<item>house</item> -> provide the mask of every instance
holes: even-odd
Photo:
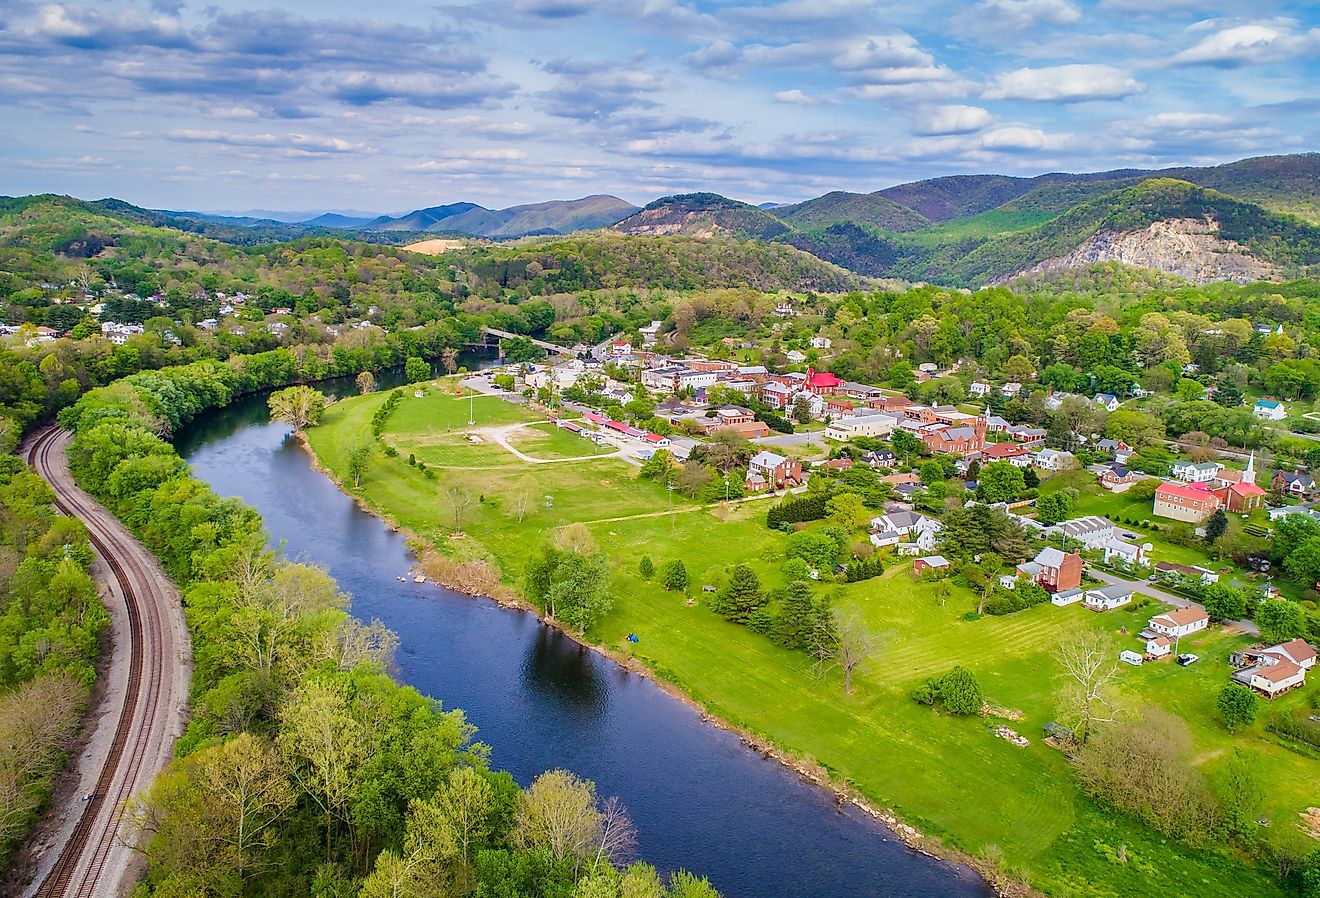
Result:
[[[894,546],[904,542],[912,543],[920,551],[929,551],[935,547],[937,535],[942,529],[942,524],[937,520],[913,511],[895,511],[874,518],[871,522],[870,542],[878,548]]]
[[[1079,588],[1073,588],[1071,589],[1061,590],[1053,594],[1050,600],[1053,605],[1061,607],[1074,604],[1081,601],[1084,596],[1083,590]]]
[[[893,468],[897,462],[897,457],[891,450],[885,449],[864,452],[861,457],[862,462],[874,468]]]
[[[1116,531],[1113,522],[1103,516],[1092,515],[1056,523],[1046,531],[1048,535],[1058,534],[1081,543],[1085,550],[1100,550],[1114,539]]]
[[[1042,428],[1035,428],[1022,425],[1011,425],[1003,431],[1013,440],[1028,446],[1040,444],[1044,442],[1048,432]]]
[[[1121,493],[1129,489],[1137,479],[1133,471],[1119,464],[1115,464],[1106,467],[1100,472],[1099,481],[1103,488],[1112,492]]]
[[[1276,400],[1262,399],[1253,404],[1252,414],[1257,418],[1274,421],[1284,420],[1287,416],[1286,408],[1282,402]]]
[[[1307,670],[1315,666],[1317,653],[1309,643],[1301,639],[1295,639],[1288,642],[1264,648],[1256,647],[1230,655],[1230,663],[1239,668],[1231,675],[1233,680],[1249,687],[1271,698],[1304,684]]]
[[[978,381],[970,384],[968,388],[968,392],[969,396],[978,398],[988,396],[991,391],[991,386],[987,383]]]
[[[1087,591],[1084,600],[1084,607],[1099,612],[1115,609],[1131,602],[1134,594],[1131,588],[1122,584],[1115,584]]]
[[[1092,401],[1104,408],[1107,412],[1112,412],[1118,409],[1121,404],[1115,395],[1106,393],[1097,393]]]
[[[1105,438],[1096,441],[1095,450],[1106,453],[1112,456],[1121,451],[1129,451],[1132,447],[1122,441]]]
[[[1168,636],[1162,635],[1156,635],[1147,639],[1145,646],[1146,655],[1154,659],[1166,657],[1172,653],[1173,649],[1173,643]]]
[[[937,555],[931,555],[914,559],[913,564],[913,574],[920,577],[926,570],[938,571],[948,571],[950,564],[943,556]]]
[[[1271,489],[1293,497],[1304,498],[1311,496],[1315,490],[1315,483],[1311,474],[1306,472],[1288,472],[1280,470],[1275,472],[1271,480]]]
[[[1209,615],[1199,606],[1191,605],[1159,614],[1149,620],[1148,629],[1151,633],[1177,639],[1205,629],[1209,626]]]
[[[987,444],[980,454],[982,462],[986,464],[1001,461],[1006,461],[1016,467],[1023,468],[1029,467],[1031,463],[1031,453],[1025,446],[1015,443],[1000,442]]]
[[[1222,505],[1221,499],[1204,483],[1190,485],[1166,481],[1159,486],[1155,494],[1152,512],[1155,516],[1163,517],[1190,523],[1201,523],[1214,514]]]
[[[1209,585],[1217,582],[1220,578],[1216,572],[1197,566],[1192,566],[1166,561],[1162,561],[1155,565],[1155,573],[1161,577],[1167,579],[1185,578],[1198,580],[1202,585]]]
[[[1208,483],[1216,479],[1224,466],[1216,462],[1203,462],[1199,463],[1188,461],[1176,461],[1172,467],[1173,476],[1177,479],[1189,483]]]
[[[786,359],[792,364],[796,365],[805,362],[807,357],[806,354],[798,350],[789,350],[785,355]]]
[[[1019,564],[1016,569],[1020,575],[1032,580],[1052,593],[1064,590],[1074,589],[1080,586],[1083,566],[1080,552],[1065,553],[1055,547],[1045,547],[1032,561]]]
[[[832,346],[832,341],[830,338],[822,336],[816,336],[811,339],[810,344],[813,349],[822,350],[829,350]]]
[[[1139,545],[1115,538],[1102,545],[1105,563],[1111,564],[1116,561],[1129,565],[1136,565],[1147,566],[1151,563],[1145,554],[1146,548],[1149,544]]]
[[[625,339],[623,340],[612,340],[610,348],[610,355],[615,357],[631,355],[633,350],[632,344],[630,340]]]
[[[1023,390],[1023,385],[1018,382],[1009,382],[1002,385],[999,389],[1000,394],[1005,397],[1010,399],[1015,397]]]
[[[847,441],[857,436],[887,438],[899,423],[898,419],[888,414],[867,410],[868,413],[831,421],[826,430],[826,437],[842,441]]]
[[[758,478],[765,485],[761,488],[780,489],[802,482],[802,469],[800,461],[780,456],[763,450],[750,460],[746,487],[751,491],[753,478]]]
[[[878,400],[884,397],[883,391],[876,387],[856,382],[842,381],[837,387],[835,392],[850,398],[869,402],[873,400]]]
[[[1037,451],[1033,456],[1033,464],[1042,470],[1054,472],[1068,470],[1075,466],[1076,460],[1072,453],[1065,450],[1058,450],[1047,448]]]

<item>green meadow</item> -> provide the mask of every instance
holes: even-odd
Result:
[[[637,477],[637,468],[617,458],[527,464],[498,444],[465,442],[470,400],[431,390],[422,400],[407,395],[383,434],[404,456],[394,459],[375,451],[359,494],[375,509],[445,552],[476,554],[498,563],[507,582],[517,584],[528,556],[568,524],[582,523],[613,561],[614,608],[588,632],[588,638],[618,653],[631,653],[719,717],[825,769],[922,831],[972,855],[989,856],[1051,895],[1146,898],[1156,889],[1173,896],[1282,896],[1274,878],[1235,855],[1190,849],[1091,802],[1077,789],[1065,757],[1041,741],[1041,728],[1052,719],[1061,675],[1053,654],[1063,628],[1080,625],[1133,634],[1162,606],[1153,603],[1103,614],[1046,605],[1005,617],[966,618],[976,602],[968,590],[953,585],[942,605],[936,585],[914,580],[904,559],[870,582],[818,588],[861,612],[872,629],[885,635],[885,650],[845,696],[838,675],[820,675],[810,660],[704,608],[702,587],[736,562],[752,565],[767,587],[779,586],[784,535],[764,528],[765,501],[702,508],[659,486]],[[1199,653],[1203,661],[1186,669],[1168,661],[1121,669],[1118,686],[1120,704],[1131,709],[1155,703],[1181,716],[1194,732],[1198,768],[1212,778],[1234,748],[1250,749],[1268,782],[1266,837],[1282,845],[1306,846],[1297,814],[1320,798],[1320,766],[1286,749],[1260,723],[1232,737],[1218,724],[1214,698],[1227,677],[1226,652],[1248,640],[1213,630],[1182,641],[1182,650]],[[973,670],[990,702],[1025,715],[1013,727],[1032,741],[1023,749],[993,735],[994,721],[951,717],[910,700],[912,687],[959,664]],[[592,443],[538,422],[535,413],[492,396],[471,400],[477,428],[527,423],[510,442],[532,457],[551,459],[593,454]],[[336,402],[306,435],[319,460],[342,480],[347,452],[369,438],[371,417],[384,393]],[[644,553],[657,565],[680,558],[690,570],[692,603],[636,573]],[[460,481],[476,498],[461,540],[449,539],[452,523],[444,486]],[[433,479],[406,462],[406,445],[437,472]],[[1304,692],[1293,692],[1276,704],[1304,702]]]

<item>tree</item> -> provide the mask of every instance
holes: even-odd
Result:
[[[767,603],[759,579],[753,570],[745,564],[739,564],[734,567],[726,584],[716,595],[711,609],[734,622],[745,623],[753,612]]]
[[[1281,643],[1307,635],[1307,624],[1305,611],[1298,603],[1280,598],[1261,602],[1253,616],[1259,628],[1262,639],[1270,643]]]
[[[1221,508],[1216,510],[1208,520],[1206,524],[1206,534],[1205,539],[1207,543],[1212,545],[1227,532],[1229,523],[1227,516],[1224,510]]]
[[[1205,587],[1202,593],[1201,601],[1207,614],[1213,621],[1236,621],[1245,617],[1247,609],[1246,597],[1243,590],[1224,583],[1216,582]]]
[[[364,395],[373,392],[377,389],[377,383],[374,374],[370,371],[362,371],[356,378],[355,382],[360,394]]]
[[[453,375],[458,369],[457,361],[458,355],[458,350],[454,347],[447,347],[441,350],[441,363],[444,370],[447,375]]]
[[[654,452],[652,456],[643,463],[639,471],[639,476],[646,479],[658,480],[662,483],[669,483],[673,478],[677,465],[671,453],[665,449],[659,449]]]
[[[1024,474],[1021,469],[1006,461],[990,463],[982,468],[978,482],[976,493],[978,500],[984,503],[1015,502],[1025,488]]]
[[[224,744],[212,746],[171,764],[146,795],[134,802],[128,813],[139,826],[138,844],[157,871],[191,879],[209,891],[224,892],[221,883],[230,878],[240,885],[276,862],[270,852],[277,838],[275,825],[293,805],[296,797],[276,752],[249,733],[242,733]]]
[[[686,592],[688,585],[688,574],[684,563],[680,560],[675,559],[667,562],[660,568],[660,577],[662,586],[669,591]]]
[[[639,562],[639,575],[646,580],[650,580],[655,571],[653,563],[649,556],[643,555]]]
[[[922,484],[928,486],[935,483],[942,482],[946,479],[946,476],[943,464],[937,459],[931,459],[921,464],[919,468],[919,474]]]
[[[616,861],[632,848],[635,838],[631,824],[615,800],[602,804],[597,801],[594,784],[565,770],[553,770],[538,776],[531,786],[520,794],[515,810],[511,838],[518,847],[543,850],[556,860],[571,860],[577,869],[604,861]]]
[[[609,562],[599,551],[547,546],[528,566],[525,577],[529,595],[544,606],[547,615],[574,627],[581,633],[611,608],[612,600],[609,593]]]
[[[515,485],[509,500],[509,513],[520,523],[524,521],[529,511],[534,507],[537,489],[536,482],[531,476],[527,475],[519,479]]]
[[[363,443],[350,450],[346,459],[346,467],[355,489],[360,488],[362,476],[366,473],[370,459],[372,448],[371,443]]]
[[[445,485],[444,492],[449,501],[450,507],[454,522],[453,533],[460,535],[463,531],[462,525],[466,515],[474,500],[472,494],[462,483],[451,481]]]
[[[272,419],[293,425],[295,433],[301,434],[305,427],[315,425],[319,420],[327,404],[325,395],[309,386],[295,386],[272,393],[268,399],[268,405]]]
[[[799,395],[795,400],[792,407],[792,417],[800,424],[806,424],[810,422],[812,418],[811,413],[811,407],[806,397]]]
[[[952,714],[963,716],[980,713],[983,702],[982,692],[976,679],[970,670],[961,666],[957,666],[940,678],[938,690],[941,703]]]
[[[872,512],[865,506],[861,497],[854,493],[837,493],[827,500],[827,511],[832,522],[849,531],[866,525],[872,517]]]
[[[1041,483],[1039,475],[1033,465],[1023,469],[1024,483],[1025,488],[1030,489],[1035,489],[1039,487]]]
[[[1067,682],[1060,696],[1060,717],[1069,720],[1079,739],[1085,741],[1096,723],[1110,721],[1112,708],[1108,696],[1110,685],[1118,675],[1117,652],[1113,637],[1110,633],[1086,627],[1078,627],[1069,631],[1060,641],[1055,654],[1055,659],[1063,669]]]
[[[1072,498],[1066,491],[1057,491],[1040,497],[1036,502],[1037,520],[1042,524],[1054,524],[1068,519],[1072,511]]]
[[[1266,797],[1265,784],[1260,773],[1260,760],[1257,753],[1236,748],[1213,780],[1214,791],[1229,828],[1239,838],[1250,839],[1258,829],[1257,814]]]
[[[1228,683],[1220,690],[1216,703],[1222,721],[1229,732],[1234,733],[1254,722],[1259,711],[1259,701],[1254,691],[1248,687],[1237,683]]]
[[[281,710],[278,746],[286,768],[303,793],[321,810],[325,832],[327,862],[331,857],[335,819],[347,819],[351,802],[357,787],[361,765],[367,754],[367,738],[362,726],[352,715],[347,698],[342,690],[326,683],[311,681],[301,684]]]
[[[855,609],[844,611],[835,607],[831,613],[829,625],[816,628],[814,651],[819,671],[837,668],[842,674],[845,695],[853,692],[852,680],[855,673],[864,669],[880,655],[885,641],[883,637],[869,630],[859,612]]]
[[[410,356],[405,359],[404,370],[404,376],[407,383],[415,383],[431,379],[432,370],[430,364],[420,357]]]

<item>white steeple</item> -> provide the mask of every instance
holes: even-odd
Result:
[[[1242,482],[1247,483],[1255,483],[1254,455],[1254,451],[1253,449],[1249,455],[1249,462],[1243,474]]]

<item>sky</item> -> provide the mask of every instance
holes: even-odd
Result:
[[[1030,174],[1219,163],[1249,156],[1320,150],[1320,3],[1277,0],[903,0],[691,0],[251,0],[52,3],[0,0],[0,194],[56,192],[87,198],[114,196],[146,207],[216,211],[345,209],[380,213],[464,200],[496,207],[607,192],[639,204],[667,194],[708,190],[752,202],[801,200],[837,189],[868,192],[910,180],[960,173]]]

